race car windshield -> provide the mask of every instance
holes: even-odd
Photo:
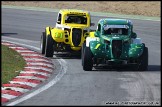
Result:
[[[65,23],[69,23],[80,24],[87,24],[87,17],[85,15],[81,16],[69,15],[67,15],[65,21]]]
[[[128,35],[128,27],[126,26],[118,26],[114,27],[110,26],[105,26],[104,29],[103,33],[106,35]]]

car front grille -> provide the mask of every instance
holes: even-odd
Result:
[[[120,58],[120,57],[122,53],[122,40],[113,40],[112,43],[112,53],[114,58]]]
[[[77,28],[73,28],[72,33],[72,41],[74,45],[74,46],[78,46],[80,44],[81,40],[82,33],[82,29]]]

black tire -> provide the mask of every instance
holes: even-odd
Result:
[[[51,35],[48,35],[46,38],[46,44],[45,53],[45,57],[53,57],[54,50],[53,43],[54,45],[53,39]]]
[[[139,58],[138,63],[138,71],[144,71],[148,70],[148,49],[149,48],[145,47],[143,53]]]
[[[93,63],[93,59],[92,61],[93,55],[89,47],[85,47],[84,49],[83,58],[83,70],[88,71],[92,71]]]
[[[42,32],[40,44],[41,54],[45,54],[45,50],[46,42],[46,36],[45,32]]]
[[[86,43],[84,42],[82,45],[81,53],[82,65],[83,67],[83,61],[84,49],[86,47]]]

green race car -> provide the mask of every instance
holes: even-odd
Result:
[[[86,38],[86,42],[82,45],[82,62],[83,70],[87,71],[91,71],[93,67],[95,67],[101,65],[114,66],[118,66],[120,67],[124,65],[134,65],[133,69],[143,71],[147,70],[148,66],[148,49],[145,45],[145,44],[141,42],[141,38],[137,38],[137,36],[135,32],[133,32],[133,25],[131,21],[126,19],[121,19],[105,18],[107,19],[103,19],[99,20],[98,25],[96,31],[93,33],[95,37],[91,36]]]

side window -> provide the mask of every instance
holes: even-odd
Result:
[[[57,21],[58,24],[61,24],[61,14],[59,13]]]

